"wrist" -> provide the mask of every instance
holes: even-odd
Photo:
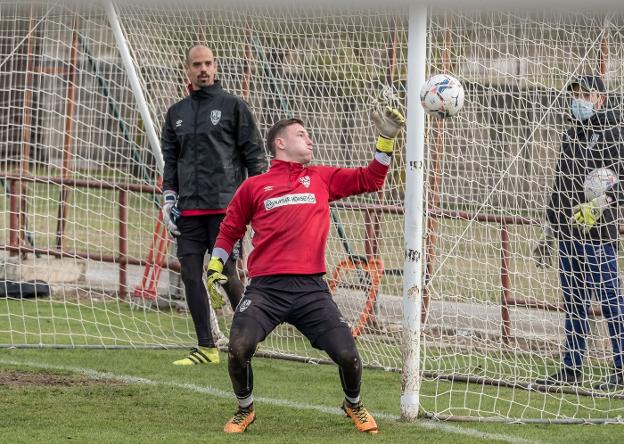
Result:
[[[229,254],[225,249],[218,247],[214,247],[211,255],[211,259],[214,258],[220,259],[223,264],[225,264],[229,258]]]
[[[386,137],[380,134],[379,133],[376,145],[376,149],[380,152],[382,152],[388,154],[392,154],[394,146],[394,140],[395,139]]]
[[[385,166],[389,166],[391,163],[392,156],[389,154],[383,152],[377,151],[374,156],[376,160],[380,163]]]
[[[208,266],[208,270],[210,271],[214,271],[218,273],[223,273],[224,263],[219,257],[212,256],[209,262]]]
[[[604,209],[608,207],[611,203],[613,201],[611,197],[606,194],[602,194],[604,195],[599,196],[592,200],[592,201],[595,205],[601,209]]]
[[[177,199],[178,196],[176,192],[172,190],[167,190],[163,192],[163,199],[165,203],[175,203]]]
[[[554,238],[554,232],[551,226],[548,222],[547,222],[543,224],[543,235],[544,239],[549,240],[555,239]]]

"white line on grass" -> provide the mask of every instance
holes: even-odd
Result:
[[[0,365],[25,366],[43,369],[67,371],[82,374],[93,379],[104,380],[115,380],[130,384],[158,385],[179,388],[220,398],[229,399],[234,399],[233,393],[207,386],[200,386],[194,384],[152,380],[144,378],[107,372],[103,372],[88,368],[66,366],[30,361],[17,361],[0,359]],[[513,444],[539,444],[539,441],[533,441],[510,435],[484,432],[437,421],[424,420],[413,423],[413,426],[428,429],[441,431],[489,440],[503,441]],[[345,415],[341,409],[319,405],[300,403],[287,400],[253,396],[255,400],[262,403],[301,410],[311,410],[334,415]],[[399,416],[386,413],[372,412],[374,417],[395,422],[399,420]]]

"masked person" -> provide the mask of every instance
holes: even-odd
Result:
[[[588,313],[593,295],[597,298],[607,323],[613,354],[613,367],[606,379],[595,385],[594,389],[607,391],[624,388],[623,358],[624,346],[624,298],[621,293],[621,284],[618,273],[617,253],[618,249],[618,209],[623,198],[621,181],[624,170],[624,141],[619,114],[605,106],[607,100],[606,89],[600,77],[584,76],[573,80],[568,87],[572,97],[570,110],[571,124],[563,136],[552,192],[546,210],[547,222],[544,227],[544,235],[533,252],[539,267],[550,266],[556,243],[559,255],[559,275],[565,309],[565,335],[563,364],[555,373],[535,382],[541,385],[577,384],[582,382],[582,369],[589,329]],[[603,189],[592,191],[589,180],[597,173],[607,171]]]

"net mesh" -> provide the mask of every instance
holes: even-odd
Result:
[[[587,420],[620,417],[624,405],[617,393],[607,396],[592,387],[612,370],[613,355],[605,322],[600,315],[591,316],[583,385],[544,392],[530,384],[559,366],[564,338],[564,320],[557,271],[536,269],[532,258],[556,164],[569,100],[564,88],[576,74],[601,73],[612,95],[608,106],[619,111],[623,74],[622,15],[591,15],[572,12],[443,10],[431,9],[428,16],[427,76],[446,71],[461,80],[467,93],[463,110],[453,119],[426,121],[426,266],[422,347],[422,411],[433,416],[533,420]],[[191,346],[195,341],[193,325],[185,303],[173,247],[158,227],[159,175],[105,10],[96,5],[5,2],[0,19],[0,118],[2,122],[2,184],[6,196],[0,203],[3,279],[26,281],[34,278],[51,282],[51,297],[26,298],[26,294],[0,301],[0,344],[26,346]],[[277,119],[301,117],[316,144],[315,163],[339,166],[364,166],[371,159],[375,134],[368,118],[384,90],[405,110],[407,60],[408,18],[406,10],[376,10],[244,7],[233,9],[213,4],[122,2],[115,7],[158,132],[168,107],[186,95],[184,52],[195,43],[206,43],[218,57],[218,76],[226,89],[248,101],[263,134]],[[401,139],[384,190],[334,203],[327,252],[328,282],[338,305],[353,328],[364,364],[391,369],[401,368],[404,164],[405,142]],[[300,359],[325,359],[293,328],[283,324],[265,340],[259,351]],[[146,265],[163,246],[162,272],[151,282],[145,280]],[[227,334],[232,310],[218,313],[220,329]]]

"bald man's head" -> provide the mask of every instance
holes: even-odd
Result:
[[[203,87],[209,86],[213,84],[215,79],[217,64],[211,49],[204,45],[196,45],[188,49],[186,56],[186,69],[188,78],[192,85],[193,90],[197,90]]]

